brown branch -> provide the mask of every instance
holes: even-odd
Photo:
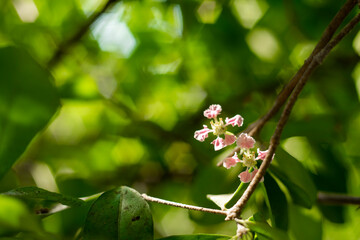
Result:
[[[238,201],[228,212],[226,220],[230,220],[240,215],[241,211],[252,194],[255,190],[256,187],[265,174],[266,171],[270,164],[272,157],[275,152],[278,145],[279,145],[281,134],[285,126],[297,99],[299,95],[313,71],[318,66],[322,63],[324,59],[335,46],[349,33],[360,20],[360,14],[359,14],[351,20],[324,48],[314,56],[309,66],[301,77],[289,99],[283,111],[274,133],[271,139],[270,144],[269,151],[267,156],[261,165],[257,173],[247,188],[244,193]]]
[[[318,203],[322,204],[331,205],[360,205],[360,197],[350,196],[337,194],[331,193],[318,192],[317,199]]]
[[[61,59],[66,52],[77,42],[86,34],[90,26],[115,2],[119,1],[117,0],[108,0],[104,6],[100,10],[100,11],[93,13],[85,23],[68,39],[61,43],[56,51],[53,55],[51,59],[49,60],[47,65],[49,69],[54,67]]]
[[[292,78],[279,94],[272,107],[264,116],[259,119],[254,123],[248,126],[248,128],[243,132],[249,133],[250,136],[254,136],[258,134],[262,129],[266,123],[268,121],[278,112],[290,95],[298,82],[313,60],[314,56],[325,47],[332,37],[340,25],[355,6],[357,2],[356,0],[348,0],[343,6],[337,13],[324,31],[318,43],[312,52],[303,65]],[[237,152],[241,149],[237,146],[227,157],[233,156],[235,152]],[[223,161],[220,161],[216,166],[222,166]]]
[[[251,125],[246,131],[252,136],[256,135],[262,129],[266,122],[272,118],[279,110],[283,105],[289,96],[312,61],[315,55],[323,49],[330,40],[342,22],[355,6],[357,2],[356,0],[348,0],[338,12],[335,16],[331,21],[328,26],[323,33],[318,43],[308,58],[303,65],[293,77],[283,90],[279,94],[274,104],[270,110],[261,118],[254,124]]]
[[[227,215],[227,212],[225,211],[214,209],[201,207],[190,205],[184,204],[166,200],[161,199],[149,196],[145,194],[142,194],[142,196],[145,200],[171,206],[188,209],[191,210],[206,212],[211,213],[223,215]]]

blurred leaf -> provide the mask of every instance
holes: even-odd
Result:
[[[256,222],[250,221],[246,220],[248,221],[242,221],[245,225],[248,228],[252,231],[274,240],[289,240],[289,238],[286,233],[286,232],[276,228],[270,227],[267,223],[261,222]]]
[[[224,169],[214,166],[207,166],[200,169],[195,179],[191,189],[191,196],[195,204],[200,206],[212,208],[216,208],[216,204],[211,201],[205,197],[210,193],[212,195],[221,194],[225,192],[230,192],[236,185],[238,181],[228,177],[227,173]],[[213,224],[223,222],[224,219],[223,216],[204,212],[199,212],[189,211],[189,214],[192,220],[196,221],[198,223],[206,225],[209,224]]]
[[[126,240],[131,239],[144,240],[153,239],[153,225],[151,212],[147,203],[138,192],[128,187],[123,186],[106,192],[99,197],[92,205],[86,219],[83,236],[85,240],[90,239],[94,239],[98,240],[103,239],[111,239]]]
[[[77,198],[62,195],[62,194],[52,192],[36,187],[21,187],[23,188],[18,188],[1,194],[15,197],[26,200],[34,199],[39,200],[45,200],[60,203],[64,205],[71,206],[81,206],[85,204],[85,202],[84,201]]]
[[[229,236],[220,235],[206,234],[197,234],[193,235],[181,235],[171,236],[159,239],[157,240],[226,240],[232,238]]]
[[[276,222],[272,222],[273,226],[286,231],[288,228],[288,204],[284,193],[283,193],[278,185],[274,179],[268,174],[265,175],[264,186],[265,186],[269,202],[272,215],[273,219]]]
[[[232,207],[240,198],[246,189],[248,187],[249,183],[240,182],[239,186],[238,187],[234,193],[230,194],[226,194],[214,195],[208,194],[207,197],[209,199],[222,209],[228,209]]]
[[[318,144],[313,141],[312,140],[311,145],[316,152],[319,157],[315,160],[322,162],[319,167],[319,163],[316,168],[316,174],[312,174],[312,177],[316,186],[319,191],[331,192],[336,193],[347,193],[347,178],[349,172],[344,165],[345,161],[341,152],[336,149],[338,148],[331,145],[325,144]],[[345,223],[345,206],[330,206],[326,205],[318,204],[320,210],[327,219],[335,223]]]
[[[266,236],[259,233],[257,233],[254,239],[255,240],[272,240],[272,239]]]
[[[293,235],[295,240],[304,240],[302,239],[311,240],[317,240],[322,239],[322,221],[320,217],[316,218],[313,212],[295,205],[289,205],[289,212],[290,220],[289,218],[290,225],[289,230]]]
[[[214,195],[208,194],[207,197],[209,200],[213,201],[216,205],[220,207],[220,209],[226,209],[225,206],[229,201],[232,198],[233,194],[226,194]]]
[[[270,173],[280,180],[287,188],[294,202],[299,205],[307,208],[311,208],[314,203],[316,199],[316,188],[306,169],[304,168],[302,164],[282,149],[278,148],[277,153],[276,151],[275,159],[269,167]]]
[[[31,215],[25,205],[20,201],[14,198],[8,196],[0,195],[0,235],[18,232],[19,231],[28,231],[41,234],[43,231],[40,225],[39,219],[35,215]]]
[[[289,121],[282,135],[283,139],[290,137],[297,136],[306,136],[314,140],[323,142],[327,142],[337,138],[337,133],[335,127],[334,127],[336,123],[334,118],[330,115],[313,115],[309,116],[305,119],[301,119],[301,121]],[[304,104],[302,108],[307,108],[309,104]],[[314,102],[309,103],[314,105]]]
[[[55,87],[50,82],[51,77],[50,73],[35,62],[27,53],[20,49],[13,47],[0,48],[0,51],[0,131],[0,177],[1,179],[25,150],[27,146],[33,138],[40,130],[44,128],[56,111],[60,104]]]

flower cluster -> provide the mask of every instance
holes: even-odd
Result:
[[[194,135],[194,138],[202,142],[207,138],[209,133],[213,133],[217,138],[210,143],[214,145],[215,151],[219,150],[236,142],[237,146],[240,148],[239,152],[235,152],[233,156],[225,159],[223,163],[223,166],[228,169],[235,166],[239,162],[246,167],[246,170],[240,173],[239,177],[242,182],[250,182],[258,171],[256,164],[256,160],[263,160],[267,157],[268,150],[264,151],[257,149],[257,154],[252,150],[254,147],[256,142],[255,139],[250,136],[246,133],[241,133],[238,137],[234,134],[226,130],[229,125],[241,127],[243,123],[243,119],[239,114],[231,118],[226,118],[224,123],[222,119],[216,117],[221,113],[222,109],[220,105],[216,105],[214,104],[204,111],[204,116],[210,119],[214,119],[210,121],[211,129],[210,129],[205,125],[203,125],[203,129],[196,131]],[[223,134],[224,138],[221,137]],[[250,171],[253,169],[252,173]]]

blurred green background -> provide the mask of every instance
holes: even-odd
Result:
[[[49,69],[61,100],[61,106],[45,128],[39,132],[8,174],[0,182],[2,192],[21,186],[34,186],[76,197],[83,197],[124,185],[153,196],[180,202],[215,208],[214,204],[206,199],[206,194],[232,193],[239,183],[239,168],[228,170],[215,166],[226,155],[228,151],[215,152],[209,140],[202,144],[193,138],[194,131],[208,123],[201,113],[211,104],[220,104],[223,108],[223,118],[241,114],[245,119],[244,128],[267,112],[279,92],[309,55],[325,28],[344,1],[316,0],[297,0],[167,1],[116,1],[97,17],[84,34],[69,46],[65,44],[94,14],[104,7],[106,1],[84,0],[1,0],[0,5],[0,46],[14,45],[25,50],[43,67]],[[360,110],[359,106],[360,88],[360,28],[356,28],[334,50],[313,75],[300,97],[283,134],[281,148],[302,163],[311,174],[318,190],[356,195],[360,195]],[[360,213],[355,206],[329,208],[325,206],[315,206],[310,210],[302,210],[290,204],[290,234],[298,239],[360,239]],[[184,210],[155,204],[151,204],[157,237],[175,234],[214,233],[233,235],[237,229],[234,223],[223,222],[223,217]],[[43,219],[45,230],[66,239],[73,239],[83,223],[87,210],[81,209],[63,212]],[[268,142],[276,124],[277,115],[263,130],[257,140]],[[305,236],[310,225],[320,229],[316,233]],[[59,58],[52,57],[59,48],[62,54]],[[301,210],[303,219],[295,214]],[[32,89],[35,95],[42,90]],[[6,75],[0,71],[0,78]]]

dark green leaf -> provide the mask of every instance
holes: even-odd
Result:
[[[150,209],[146,201],[142,198],[140,194],[133,189],[126,187],[120,187],[113,190],[105,192],[92,205],[87,216],[84,228],[84,239],[87,240],[91,239],[102,240],[108,239],[127,240],[153,240],[153,223]]]
[[[349,172],[344,165],[345,162],[343,154],[340,153],[337,148],[327,144],[318,144],[311,140],[311,145],[316,152],[317,157],[319,158],[315,159],[321,163],[316,165],[316,174],[312,174],[312,177],[316,186],[319,191],[331,192],[336,193],[343,193],[347,192],[347,180]],[[323,205],[319,204],[319,209],[328,220],[337,223],[345,223],[345,206],[335,206]]]
[[[23,188],[18,188],[1,194],[15,197],[27,200],[32,199],[41,200],[45,200],[60,203],[64,205],[71,206],[81,206],[85,204],[85,202],[84,201],[77,198],[62,195],[62,194],[52,192],[36,187],[21,187]]]
[[[157,240],[227,240],[231,238],[230,236],[221,235],[203,234],[197,234],[193,235],[181,235],[171,236],[159,239]]]
[[[0,129],[0,177],[1,179],[25,150],[29,143],[38,132],[45,127],[59,106],[59,99],[55,88],[51,82],[51,77],[50,73],[38,64],[24,51],[14,47],[7,47],[0,49]]]
[[[288,204],[284,193],[283,193],[278,185],[274,179],[268,174],[266,174],[265,177],[264,183],[268,197],[270,207],[274,222],[272,223],[274,227],[276,227],[283,230],[287,230],[288,228]]]
[[[240,198],[248,186],[250,184],[248,183],[241,182],[238,187],[236,191],[234,193],[232,197],[225,205],[226,208],[229,208],[233,206]]]
[[[244,221],[243,220],[244,225],[252,231],[274,240],[289,240],[289,238],[286,232],[276,228],[274,228],[270,226],[266,223],[262,222]]]
[[[317,191],[315,186],[307,171],[302,164],[282,149],[279,147],[275,157],[276,160],[271,164],[269,169],[271,174],[272,174],[282,182],[287,188],[294,202],[295,203],[304,207],[309,208],[313,205],[316,199],[316,195]]]

